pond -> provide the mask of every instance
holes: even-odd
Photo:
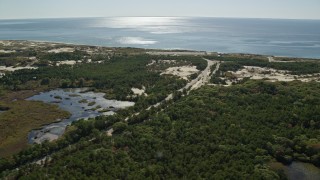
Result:
[[[80,119],[84,119],[93,118],[102,115],[113,115],[117,110],[129,107],[134,105],[134,102],[112,100],[108,100],[104,98],[105,93],[98,93],[90,91],[86,88],[77,88],[73,89],[58,89],[47,92],[43,92],[37,95],[31,97],[26,100],[41,101],[47,103],[59,105],[58,106],[62,109],[71,113],[71,115],[68,119],[64,119],[58,122],[43,126],[41,129],[36,130],[32,130],[29,134],[28,139],[29,143],[41,143],[47,140],[51,141],[59,138],[64,132],[67,126],[71,124],[71,123]]]
[[[319,180],[320,178],[320,169],[313,165],[314,164],[298,162],[294,162],[290,165],[285,167],[285,172],[289,180]]]

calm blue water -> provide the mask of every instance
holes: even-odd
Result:
[[[82,92],[88,89],[58,89],[47,92],[44,92],[26,99],[28,100],[41,101],[47,103],[58,105],[62,109],[71,113],[71,117],[67,119],[63,119],[62,121],[46,125],[41,128],[42,129],[33,130],[30,132],[28,137],[29,143],[40,143],[53,136],[56,138],[60,136],[64,133],[66,127],[71,124],[71,123],[80,119],[92,118],[96,117],[100,115],[112,115],[117,109],[121,109],[129,107],[134,105],[134,103],[125,101],[108,100],[104,98],[105,93],[86,92]],[[84,99],[90,102],[96,102],[92,107],[87,103],[81,103],[80,101]],[[110,111],[104,113],[99,111],[98,109],[103,110],[109,109]],[[98,105],[102,108],[93,109],[91,108],[96,108]],[[54,98],[56,96],[62,97],[60,99]],[[111,105],[113,107],[110,109]]]
[[[113,18],[88,18],[66,19],[43,19],[21,20],[0,20],[0,39],[5,40],[35,40],[60,42],[81,44],[126,47],[157,48],[166,49],[187,49],[226,52],[233,52],[252,53],[285,56],[320,58],[320,20],[285,20],[263,19],[241,19],[219,18],[193,18],[171,17],[115,17]]]

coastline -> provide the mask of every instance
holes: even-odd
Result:
[[[100,48],[121,49],[134,49],[148,51],[145,53],[149,53],[156,52],[154,53],[161,52],[171,52],[163,55],[169,55],[175,52],[193,52],[199,55],[200,54],[206,53],[205,55],[217,54],[224,55],[230,55],[251,56],[260,56],[265,57],[288,58],[304,60],[320,60],[320,56],[319,58],[316,58],[300,57],[269,54],[260,54],[252,53],[230,52],[212,51],[208,51],[192,49],[182,49],[178,48],[174,49],[162,48],[143,48],[131,46],[114,46],[94,45],[90,44],[74,43],[69,43],[61,41],[52,41],[32,40],[6,40],[0,39],[0,44],[5,41],[12,42],[17,42],[38,43],[44,43],[50,45],[50,44],[63,45],[76,46],[89,47]],[[193,54],[188,54],[191,55]]]

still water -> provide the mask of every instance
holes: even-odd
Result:
[[[320,169],[313,165],[314,164],[298,162],[293,162],[292,164],[286,167],[285,168],[285,172],[287,175],[289,180],[319,180],[320,178]]]
[[[59,106],[62,109],[71,113],[71,117],[70,117],[59,122],[50,124],[45,126],[38,130],[34,130],[29,133],[29,143],[40,143],[46,140],[55,140],[64,133],[66,126],[70,125],[74,121],[81,119],[93,118],[100,115],[110,115],[114,114],[116,110],[132,106],[135,104],[133,102],[110,100],[104,98],[104,93],[87,92],[87,89],[58,89],[47,92],[44,92],[29,98],[27,100],[41,101],[46,103],[55,104]]]
[[[63,19],[38,19],[16,20],[0,20],[0,40],[33,40],[48,41],[92,45],[97,45],[123,47],[158,48],[165,49],[183,49],[225,52],[253,53],[271,55],[316,58],[320,58],[320,20],[286,20],[264,19],[248,19],[214,18],[174,17],[111,17],[107,18],[85,18]]]

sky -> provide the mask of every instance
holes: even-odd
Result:
[[[54,18],[77,17],[104,17],[127,16],[184,16],[207,17],[225,17],[248,18],[266,18],[289,19],[320,19],[320,0],[0,0],[0,19],[17,19],[40,18]]]

